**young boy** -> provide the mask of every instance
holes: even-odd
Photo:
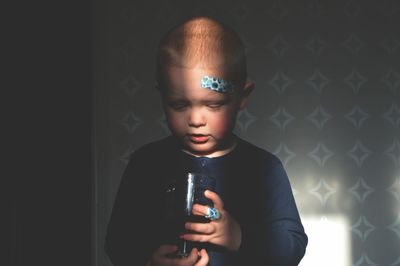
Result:
[[[227,26],[212,19],[204,17],[194,17],[168,32],[160,43],[157,56],[157,81],[168,125],[172,133],[169,137],[144,146],[133,153],[122,178],[107,231],[105,249],[115,266],[204,265],[220,266],[249,265],[275,265],[280,266],[297,265],[304,255],[307,241],[285,170],[276,156],[239,138],[232,133],[238,111],[244,108],[254,85],[247,80],[245,52],[240,38]],[[205,196],[213,202],[213,207],[197,204],[193,204],[193,214],[208,217],[209,223],[186,222],[185,227],[188,231],[178,237],[185,240],[205,245],[193,248],[187,257],[178,258],[171,256],[179,247],[167,241],[165,236],[171,233],[165,223],[167,194],[174,191],[172,184],[189,172],[199,172],[216,177],[217,183],[215,191],[206,190]]]

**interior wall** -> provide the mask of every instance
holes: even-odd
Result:
[[[154,66],[156,46],[160,38],[171,26],[191,15],[211,15],[228,24],[240,34],[247,48],[249,78],[257,85],[248,106],[239,116],[235,134],[276,154],[283,161],[289,176],[299,210],[309,237],[309,246],[301,265],[400,265],[400,33],[400,2],[392,0],[374,1],[349,0],[327,1],[318,0],[212,1],[133,1],[116,0],[94,2],[93,38],[94,42],[93,66],[94,74],[96,180],[95,184],[96,196],[94,237],[96,266],[112,266],[103,250],[105,232],[117,188],[130,153],[144,144],[168,135],[158,95],[154,87]]]

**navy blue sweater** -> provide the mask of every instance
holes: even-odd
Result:
[[[167,210],[166,193],[171,183],[186,177],[186,172],[200,172],[217,178],[216,191],[223,200],[225,210],[240,224],[242,232],[242,241],[238,252],[231,252],[216,246],[207,246],[211,266],[257,265],[282,266],[298,265],[304,255],[308,240],[301,222],[287,175],[280,160],[274,155],[239,138],[236,148],[228,154],[216,158],[195,157],[181,151],[173,137],[166,138],[146,145],[133,153],[123,175],[115,201],[108,227],[105,242],[105,250],[115,266],[145,266],[153,251],[162,244],[168,242],[168,236],[175,233],[166,223]]]

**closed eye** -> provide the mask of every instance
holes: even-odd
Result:
[[[207,106],[210,108],[215,109],[219,108],[223,105],[221,104],[208,104]]]
[[[220,108],[229,102],[227,101],[220,101],[218,102],[211,102],[206,104],[207,106],[208,107],[212,109],[216,109]]]
[[[188,105],[188,103],[179,101],[169,101],[171,102],[167,102],[167,106],[173,109],[178,111],[180,110],[184,110]]]

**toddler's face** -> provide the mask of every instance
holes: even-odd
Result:
[[[232,131],[235,125],[237,112],[244,107],[245,100],[239,96],[239,92],[229,93],[223,93],[214,91],[210,89],[201,87],[201,81],[204,76],[210,76],[224,79],[226,78],[223,72],[214,70],[199,68],[189,68],[173,66],[168,66],[164,68],[163,78],[162,99],[169,128],[172,132],[181,142],[184,149],[193,154],[199,156],[219,156],[224,154],[230,149],[233,144]]]

